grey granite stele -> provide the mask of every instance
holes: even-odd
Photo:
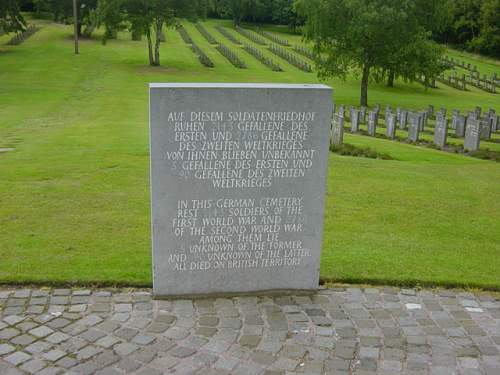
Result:
[[[332,89],[326,85],[288,84],[156,84],[150,84],[150,123],[153,267],[153,292],[156,297],[169,297],[316,290],[318,286],[330,127],[332,112]]]

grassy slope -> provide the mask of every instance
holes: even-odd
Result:
[[[238,52],[250,69],[235,69],[187,23],[189,32],[216,64],[214,69],[204,69],[174,30],[167,30],[167,44],[162,46],[163,68],[147,68],[145,42],[130,42],[127,34],[103,47],[98,41],[82,41],[80,56],[73,56],[69,26],[47,25],[21,46],[11,47],[0,45],[0,147],[15,146],[17,151],[0,154],[0,282],[94,282],[150,284],[147,83],[153,81],[318,82],[314,75],[301,72],[280,60],[286,72],[273,73],[244,51]],[[341,280],[445,283],[500,288],[499,164],[367,137],[346,135],[348,143],[370,146],[393,155],[397,160],[385,161],[331,155],[323,258],[321,273],[323,277]],[[400,84],[395,90],[373,84],[370,93],[371,101],[420,109],[430,104],[465,109],[478,104],[500,110],[497,96],[479,92],[463,93],[447,88],[425,92],[419,85]],[[331,80],[337,102],[357,103],[358,81],[350,79],[346,82]],[[209,30],[228,46],[235,46],[212,28],[214,22],[207,22]]]

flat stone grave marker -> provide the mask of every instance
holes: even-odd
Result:
[[[332,127],[331,144],[336,145],[342,145],[343,143],[344,127],[344,117],[337,114],[334,114],[332,118]]]
[[[357,133],[359,130],[359,111],[355,108],[351,108],[350,113],[351,129],[351,133]]]
[[[396,118],[395,114],[390,113],[386,115],[386,136],[391,139],[393,139],[395,138],[396,130]]]
[[[465,134],[464,145],[464,149],[468,151],[478,151],[480,144],[480,138],[479,121],[474,118],[468,118],[467,123]]]
[[[245,84],[157,83],[150,85],[150,115],[153,281],[153,292],[156,297],[230,294],[290,290],[315,290],[318,286],[329,141],[330,122],[332,117],[332,89],[324,85]]]
[[[371,136],[375,137],[376,133],[377,121],[378,119],[377,112],[374,111],[370,111],[368,117],[368,134]]]
[[[417,142],[419,139],[419,117],[417,113],[411,113],[409,114],[408,135],[408,140],[412,141],[413,142]]]
[[[448,121],[445,117],[439,116],[436,120],[436,122],[434,130],[434,144],[437,146],[442,148],[446,145],[447,137],[447,133]]]

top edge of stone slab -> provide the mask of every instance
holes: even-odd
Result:
[[[273,89],[319,89],[332,90],[332,87],[322,84],[277,84],[273,83],[269,84],[257,83],[150,83],[149,86],[151,88],[232,88],[255,89],[262,89],[266,88]]]

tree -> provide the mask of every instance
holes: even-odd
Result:
[[[99,0],[97,8],[96,15],[98,18],[98,24],[104,24],[105,30],[102,39],[103,44],[107,44],[106,43],[108,39],[116,39],[118,31],[125,29],[124,20],[122,10],[123,0]]]
[[[469,43],[470,50],[496,57],[500,57],[500,0],[484,0],[481,5],[480,16],[480,29],[479,36],[472,39]]]
[[[390,72],[403,74],[408,78],[415,77],[418,72],[417,67],[423,63],[435,70],[440,55],[433,49],[431,44],[424,44],[428,39],[428,33],[418,14],[417,0],[296,0],[296,10],[307,19],[304,29],[306,39],[313,42],[319,76],[323,78],[334,76],[345,77],[348,71],[353,71],[361,74],[360,103],[365,107],[368,103],[368,86],[370,80],[380,81]],[[399,69],[409,56],[419,59],[418,63],[406,65],[405,69]],[[426,53],[417,53],[418,47],[426,47]]]
[[[181,0],[128,0],[125,3],[125,9],[128,20],[137,33],[138,29],[141,34],[146,36],[147,39],[149,62],[151,66],[160,66],[160,48],[163,26],[168,24],[173,21],[176,7],[182,7]]]
[[[2,0],[0,3],[0,34],[5,33],[17,32],[25,30],[26,25],[25,21],[20,12],[19,4],[17,0]]]

